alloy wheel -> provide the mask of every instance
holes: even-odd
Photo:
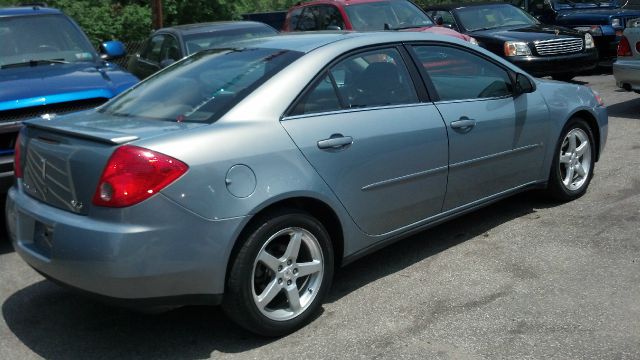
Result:
[[[574,128],[566,134],[561,146],[559,155],[560,177],[564,186],[571,191],[578,191],[587,182],[591,169],[591,147],[587,133],[582,128]]]
[[[275,321],[284,321],[292,319],[304,312],[313,302],[321,285],[324,272],[324,260],[320,244],[315,236],[310,232],[302,228],[290,227],[281,230],[269,237],[260,250],[253,264],[252,279],[252,290],[254,303],[259,311],[268,318]]]

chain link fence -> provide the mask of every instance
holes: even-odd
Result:
[[[126,69],[128,61],[131,56],[134,56],[141,51],[144,45],[145,41],[136,41],[128,42],[124,44],[126,49],[126,56],[111,61]]]

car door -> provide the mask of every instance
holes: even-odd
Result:
[[[338,197],[359,227],[369,235],[385,234],[437,214],[441,211],[447,180],[447,138],[445,126],[434,104],[420,102],[414,83],[399,49],[390,47],[354,53],[337,62],[318,76],[283,119],[282,124],[307,159]]]
[[[545,175],[542,167],[546,146],[555,146],[545,143],[549,129],[548,111],[543,98],[536,92],[513,97],[513,73],[488,57],[461,47],[434,44],[413,46],[414,54],[423,71],[428,77],[428,86],[437,96],[436,106],[448,127],[449,143],[449,175],[447,191],[443,210],[448,211],[495,195],[541,179]]]

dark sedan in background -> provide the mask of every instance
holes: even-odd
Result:
[[[153,33],[143,46],[142,51],[129,59],[127,69],[141,79],[145,78],[163,68],[184,57],[201,50],[219,46],[223,44],[239,40],[274,35],[278,33],[274,28],[263,23],[248,21],[228,21],[182,25],[160,29]]]
[[[597,67],[598,55],[591,34],[567,28],[543,24],[521,9],[510,4],[492,3],[471,3],[469,4],[443,4],[427,8],[428,14],[435,18],[437,23],[473,37],[478,41],[479,45],[506,59],[532,74],[538,76],[550,76],[558,80],[569,80],[579,73]]]

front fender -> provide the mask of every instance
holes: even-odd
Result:
[[[580,116],[589,122],[592,128],[597,146],[596,162],[604,149],[608,132],[608,117],[606,107],[600,105],[594,93],[590,88],[581,85],[547,80],[538,80],[535,81],[547,104],[551,121],[550,137],[547,142],[549,145],[545,157],[545,165],[547,169],[551,170],[551,165],[559,139],[563,129],[570,120],[576,116]]]

